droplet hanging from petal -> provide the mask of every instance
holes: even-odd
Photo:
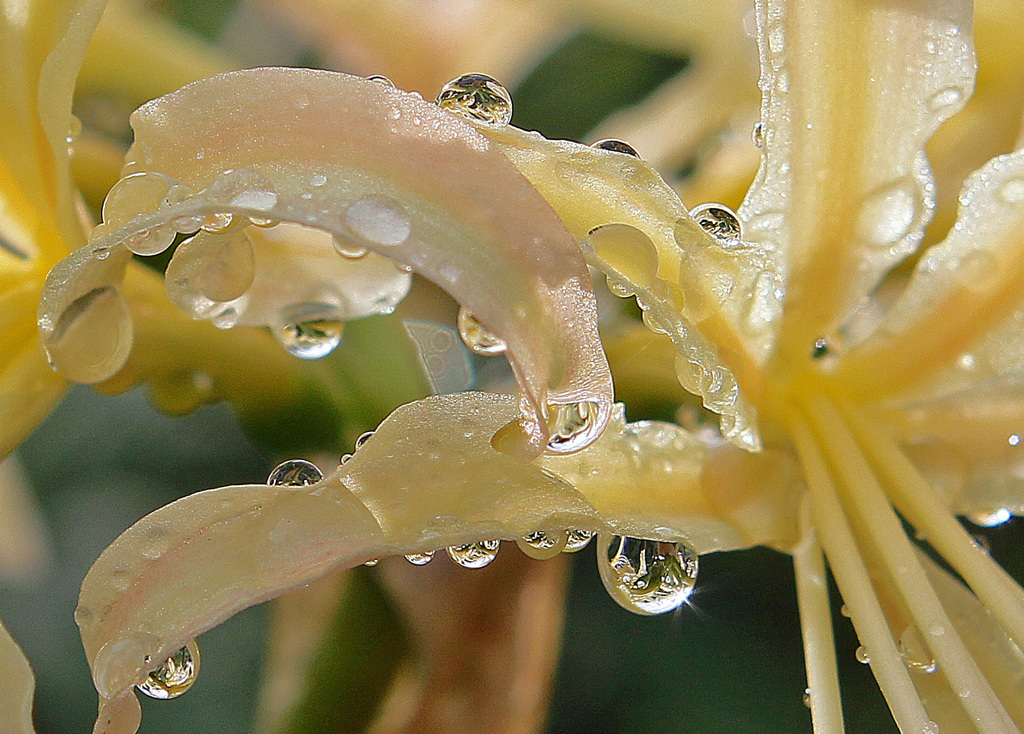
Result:
[[[584,449],[596,440],[602,427],[608,420],[602,414],[606,409],[596,402],[582,401],[577,403],[549,404],[549,438],[547,449],[554,453],[572,453]]]
[[[406,554],[405,557],[408,562],[414,565],[419,566],[425,565],[431,561],[435,555],[435,551],[428,551],[423,553],[418,553]]]
[[[156,669],[150,673],[144,682],[136,686],[139,691],[150,697],[158,699],[172,699],[184,694],[197,680],[200,669],[200,653],[196,641],[192,640],[185,646],[181,648]]]
[[[456,563],[464,568],[475,569],[483,568],[492,562],[497,556],[500,545],[500,540],[486,540],[457,546],[451,546],[446,549],[448,556]]]
[[[560,554],[566,545],[566,534],[562,532],[548,534],[543,531],[534,531],[516,541],[521,551],[528,556],[537,560],[547,560]]]
[[[131,349],[133,330],[127,303],[119,290],[112,286],[103,286],[88,291],[71,302],[58,316],[51,332],[45,336],[44,347],[52,367],[73,382],[90,383],[107,378],[123,365]]]
[[[734,244],[740,241],[742,237],[742,231],[741,224],[736,214],[727,206],[717,203],[707,203],[696,207],[689,212],[690,216],[696,221],[699,226],[723,244]]]
[[[698,554],[683,544],[601,534],[597,548],[598,569],[604,586],[614,600],[627,610],[643,615],[653,615],[671,611],[682,605],[689,597],[695,585],[698,566]]]
[[[328,355],[341,343],[344,322],[332,317],[332,308],[322,304],[298,304],[288,309],[282,316],[282,324],[273,329],[274,336],[291,355],[308,360],[319,359]]]

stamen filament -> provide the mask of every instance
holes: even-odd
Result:
[[[852,430],[882,479],[887,495],[902,515],[926,536],[927,540],[960,575],[1019,647],[1024,648],[1024,594],[1014,580],[983,550],[973,541],[968,533],[953,516],[936,492],[924,479],[904,453],[890,437],[871,423],[862,410],[846,402],[839,402]]]
[[[825,397],[813,395],[806,399],[810,421],[820,436],[828,436],[826,451],[840,477],[846,507],[850,508],[879,554],[880,559],[895,585],[915,624],[924,634],[927,644],[952,688],[980,732],[1017,732],[1016,727],[953,626],[918,560],[914,549],[859,447],[836,408]]]
[[[791,428],[810,491],[812,509],[821,542],[857,633],[869,656],[871,668],[902,734],[917,734],[928,731],[931,723],[891,634],[883,612],[820,450],[807,426],[799,420],[791,420]]]
[[[794,566],[808,685],[814,734],[843,734],[844,727],[828,589],[823,553],[811,518],[810,496],[805,496],[801,509],[801,540],[793,550]]]

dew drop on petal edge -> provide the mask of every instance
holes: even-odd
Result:
[[[488,75],[475,73],[461,76],[445,84],[436,99],[436,105],[447,111],[468,118],[496,125],[508,125],[512,117],[512,102],[510,94],[498,81]]]
[[[654,615],[676,610],[688,599],[695,586],[698,568],[698,555],[685,544],[601,534],[597,546],[597,563],[602,582],[613,599],[628,611],[643,615]]]
[[[736,214],[727,206],[717,203],[706,203],[693,208],[689,213],[699,226],[720,242],[730,244],[740,241],[742,237],[742,231],[741,224]]]
[[[563,532],[549,534],[543,531],[534,531],[516,541],[519,548],[526,555],[537,560],[547,560],[560,554],[565,546],[567,535]]]
[[[968,514],[967,517],[972,523],[981,527],[995,527],[1003,524],[1009,521],[1013,516],[1010,509],[1003,507],[993,509],[980,511]]]
[[[601,422],[601,408],[597,403],[589,401],[572,403],[558,404],[553,403],[548,405],[549,411],[548,427],[549,431],[548,450],[557,453],[571,453],[584,449],[596,440]]]
[[[341,342],[344,323],[327,315],[327,309],[310,308],[304,309],[300,307],[291,318],[285,317],[283,324],[274,328],[273,333],[277,340],[291,355],[303,359],[311,360],[325,357],[335,350]]]
[[[625,154],[633,157],[640,158],[639,153],[630,145],[624,141],[612,138],[607,138],[591,144],[591,147],[614,152]]]
[[[567,531],[567,537],[564,552],[577,552],[587,546],[595,534],[593,531],[578,529],[571,529]]]
[[[139,691],[150,697],[158,699],[170,699],[178,697],[184,693],[193,685],[197,678],[200,670],[200,655],[197,643],[193,640],[181,648],[156,669],[150,673],[144,682],[136,686]]]
[[[435,551],[428,551],[423,553],[418,553],[406,554],[405,557],[408,562],[414,565],[421,566],[430,562],[433,558],[435,554]]]
[[[465,308],[460,308],[457,317],[457,324],[459,333],[465,345],[475,353],[484,356],[492,356],[504,353],[507,349],[506,343],[486,328]]]
[[[322,480],[323,474],[316,465],[308,461],[300,459],[291,459],[281,463],[274,468],[268,477],[267,485],[302,486],[314,484]]]
[[[446,549],[448,556],[456,563],[464,568],[479,569],[491,563],[497,556],[500,545],[500,540],[486,540],[464,545],[451,546]]]

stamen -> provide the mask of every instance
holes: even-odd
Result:
[[[871,668],[901,732],[927,732],[932,725],[889,630],[885,617],[820,450],[808,428],[803,422],[791,419],[791,428],[810,491],[812,511],[821,542],[859,638],[869,654]]]
[[[852,518],[863,526],[866,538],[870,540],[918,629],[925,633],[927,644],[961,703],[981,732],[1015,732],[1016,728],[949,619],[915,554],[915,550],[903,531],[901,523],[887,500],[867,461],[835,407],[823,397],[811,395],[806,400],[811,424],[816,427],[819,436],[828,436],[826,450],[842,480],[844,505],[853,510]]]
[[[811,518],[810,496],[805,496],[801,509],[801,541],[793,550],[795,574],[813,728],[816,734],[843,734],[844,726],[827,581],[822,551]]]
[[[841,401],[840,406],[851,428],[881,477],[887,495],[900,512],[920,531],[924,533],[928,541],[965,581],[1019,647],[1024,648],[1024,595],[1019,585],[982,549],[972,539],[894,441],[871,423],[863,411],[848,403]]]

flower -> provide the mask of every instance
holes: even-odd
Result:
[[[238,609],[308,582],[329,570],[393,554],[415,554],[450,546],[455,556],[491,552],[483,542],[544,532],[560,545],[572,528],[602,532],[599,560],[614,596],[642,612],[657,608],[663,591],[684,600],[687,581],[643,583],[608,550],[617,537],[681,544],[653,555],[690,572],[690,554],[762,544],[793,553],[807,655],[809,698],[816,730],[839,731],[842,726],[824,571],[824,550],[883,693],[904,731],[1011,731],[1021,724],[1021,592],[957,523],[953,513],[984,513],[995,520],[1023,510],[1020,480],[1020,274],[1016,262],[1024,209],[1024,150],[995,158],[969,179],[960,197],[960,212],[946,239],[924,251],[909,279],[892,269],[917,251],[936,199],[922,148],[940,123],[964,104],[974,79],[969,6],[953,2],[927,8],[801,7],[767,1],[758,5],[764,142],[761,169],[736,218],[721,205],[687,210],[647,164],[622,153],[543,139],[508,126],[467,122],[378,83],[318,72],[258,69],[199,82],[138,112],[129,172],[170,177],[189,192],[162,210],[141,197],[52,276],[43,313],[59,317],[73,288],[114,287],[121,273],[90,266],[98,252],[124,260],[123,244],[182,218],[229,213],[316,226],[417,269],[444,284],[508,346],[523,398],[474,393],[436,397],[402,407],[332,475],[308,485],[230,487],[194,495],[139,521],[102,555],[84,583],[78,618],[102,704],[100,730],[137,726],[138,707],[130,688],[194,637]],[[594,305],[562,226],[619,295],[635,295],[649,327],[671,338],[680,381],[721,417],[722,441],[711,445],[671,424],[631,423],[609,405],[603,361],[594,349]],[[922,556],[905,533],[894,508],[951,564],[974,593]],[[450,273],[430,226],[457,236],[464,272]],[[198,245],[183,285],[213,262],[223,241]],[[329,166],[317,211],[301,203],[319,164]],[[552,249],[540,253],[503,223],[524,220]],[[282,309],[281,291],[272,288],[249,308]],[[347,148],[330,127],[344,122],[363,147]],[[508,160],[544,198],[556,221],[507,166]],[[184,128],[206,130],[203,142],[180,135]],[[222,102],[213,112],[193,103],[204,98]],[[484,250],[500,257],[498,268],[478,257]],[[467,180],[482,193],[468,206]]]

